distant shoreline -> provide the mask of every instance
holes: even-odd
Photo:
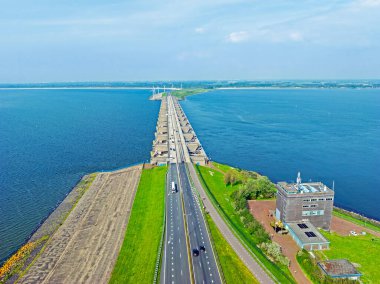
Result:
[[[53,90],[58,89],[56,90],[75,89],[135,89],[146,90],[150,90],[153,88],[147,87],[109,87],[111,86],[103,87],[77,87],[71,86],[69,87],[0,87],[0,90],[35,90],[33,89],[39,90],[44,89],[49,90]]]
[[[344,86],[328,87],[310,87],[288,86],[270,86],[266,87],[225,87],[211,88],[207,89],[208,91],[221,90],[279,90],[283,89],[294,90],[320,90],[343,89],[362,90],[374,89],[378,90],[380,87],[365,87],[361,86],[353,87]],[[110,90],[114,89],[123,90],[152,90],[152,87],[119,87],[115,86],[97,87],[81,87],[70,86],[66,87],[0,87],[0,90]],[[185,88],[182,90],[190,89],[194,89],[192,88]],[[170,88],[166,88],[167,90],[171,90]],[[176,87],[175,90],[179,90]],[[163,87],[160,88],[163,89]]]

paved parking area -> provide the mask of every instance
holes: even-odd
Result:
[[[270,223],[273,219],[273,217],[269,216],[269,210],[275,210],[276,204],[276,200],[252,200],[248,202],[250,211],[257,220],[261,222],[267,232],[271,235],[273,240],[278,243],[281,247],[284,255],[289,258],[290,262],[290,266],[289,268],[294,278],[296,279],[297,283],[311,283],[306,277],[303,273],[296,259],[296,254],[300,249],[290,235],[284,235],[276,234],[272,227],[271,228]]]

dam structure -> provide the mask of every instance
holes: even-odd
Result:
[[[151,164],[158,165],[163,165],[167,163],[169,158],[168,154],[169,150],[168,137],[169,139],[168,130],[168,119],[167,98],[162,99],[156,128],[155,137],[152,148],[151,155]]]
[[[181,131],[177,131],[181,139],[184,143],[184,148],[188,151],[184,151],[186,162],[190,162],[194,164],[203,165],[208,164],[209,160],[187,117],[179,103],[177,97],[170,96],[173,103],[178,125]],[[168,97],[163,97],[161,103],[156,129],[155,136],[151,153],[151,164],[156,165],[162,165],[170,162],[169,151],[173,151],[174,148],[169,148],[169,135],[172,140],[174,136],[174,129],[172,128],[170,134],[168,127]]]
[[[192,163],[205,165],[208,160],[202,147],[176,98],[170,95],[162,98],[151,157],[151,165],[168,165],[166,188],[165,216],[165,232],[163,246],[163,253],[160,277],[160,283],[164,284],[169,283],[200,283],[222,283],[220,272],[200,203],[193,184],[193,180],[189,173],[193,166]]]

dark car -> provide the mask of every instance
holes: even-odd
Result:
[[[201,245],[200,248],[201,251],[206,251],[206,249],[204,245]]]
[[[199,250],[197,249],[193,249],[193,256],[199,256]]]

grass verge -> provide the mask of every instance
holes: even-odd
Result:
[[[238,189],[239,185],[230,185],[226,186],[224,183],[224,174],[216,170],[210,168],[197,165],[196,168],[200,180],[203,184],[206,192],[216,208],[218,208],[222,216],[234,230],[238,236],[251,251],[254,255],[277,279],[280,283],[296,283],[287,266],[279,266],[269,260],[257,246],[257,241],[252,237],[244,226],[238,215],[235,211],[232,200],[230,196],[232,192]],[[221,167],[219,163],[218,168],[223,171],[227,167]]]
[[[320,232],[330,241],[330,249],[325,251],[317,252],[323,259],[347,259],[353,263],[358,265],[358,269],[363,275],[361,279],[363,283],[378,283],[380,276],[379,264],[380,246],[380,238],[374,236],[369,234],[356,236],[341,236],[335,233],[331,233],[323,231]]]
[[[225,239],[209,215],[207,213],[206,218],[208,223],[212,238],[213,242],[223,273],[226,284],[243,283],[259,283],[258,281],[252,274]]]
[[[165,178],[168,167],[155,167],[155,168],[143,170],[134,201],[124,240],[109,283],[152,283],[154,278],[155,266],[162,233],[164,229],[163,216],[164,218]]]

